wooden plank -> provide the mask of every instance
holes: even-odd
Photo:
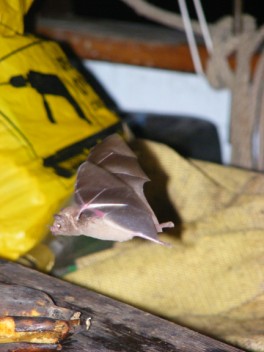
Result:
[[[192,60],[189,49],[186,43],[185,35],[182,31],[173,30],[153,25],[145,25],[133,23],[124,23],[116,21],[102,21],[87,20],[85,21],[76,19],[64,20],[45,18],[39,18],[36,23],[36,32],[49,38],[68,43],[72,49],[80,58],[101,60],[113,62],[176,70],[192,72],[194,71]],[[199,50],[204,66],[208,56],[206,50],[203,45],[199,45]]]
[[[186,41],[185,34],[180,31],[174,30],[159,26],[113,21],[94,20],[88,19],[86,21],[75,18],[68,19],[38,18],[36,22],[36,33],[58,41],[67,43],[75,53],[82,59],[99,60],[135,65],[160,68],[185,72],[195,72],[189,48]],[[198,49],[203,68],[206,68],[209,55],[201,39],[197,37]],[[259,54],[255,54],[251,61],[252,72],[254,71],[259,59]],[[236,65],[236,59],[234,55],[230,55],[228,59],[230,67],[234,69]]]
[[[49,294],[53,299],[57,305],[82,312],[84,318],[92,317],[91,326],[88,331],[72,336],[63,347],[63,351],[68,352],[98,351],[105,352],[117,351],[138,352],[212,352],[237,352],[242,350],[228,345],[163,319],[86,289],[80,287],[14,263],[0,260],[0,283],[18,284],[27,286],[41,290]]]

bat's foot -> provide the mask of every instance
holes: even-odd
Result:
[[[173,228],[174,227],[174,223],[170,221],[168,222],[167,222],[159,224],[162,229],[165,228]]]
[[[158,228],[157,230],[158,232],[162,232],[163,228],[172,228],[174,227],[174,223],[172,222],[166,222],[164,223],[158,224]]]

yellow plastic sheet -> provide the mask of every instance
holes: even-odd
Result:
[[[24,16],[27,12],[31,5],[34,0],[0,0],[0,35],[5,35],[3,36],[10,35],[19,34],[23,34],[24,30]]]
[[[70,63],[58,45],[54,42],[41,39],[31,35],[17,35],[23,31],[22,23],[24,14],[32,1],[0,1],[0,200],[0,256],[15,260],[36,245],[49,231],[48,226],[54,214],[72,193],[76,170],[78,166],[85,158],[90,147],[106,135],[117,130],[120,124],[118,117],[108,110],[100,98],[77,70]]]
[[[174,321],[249,350],[264,351],[264,269],[263,265],[264,249],[264,175],[234,168],[196,161],[188,161],[166,146],[151,142],[137,144],[138,155],[141,164],[152,181],[147,186],[148,197],[162,221],[171,220],[173,215],[169,205],[169,200],[181,220],[181,224],[168,234],[161,235],[161,239],[174,245],[171,249],[141,240],[134,240],[116,245],[114,249],[107,250],[82,258],[77,262],[78,268],[76,272],[66,275],[66,279],[139,307]]]

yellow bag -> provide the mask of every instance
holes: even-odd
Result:
[[[15,259],[29,250],[45,236],[53,213],[57,211],[73,191],[76,169],[86,156],[88,149],[104,136],[120,129],[120,121],[116,115],[108,110],[102,101],[83,77],[70,63],[58,45],[54,42],[41,39],[31,35],[18,35],[14,32],[23,31],[22,21],[24,12],[30,7],[31,1],[0,1],[0,142],[0,256]]]

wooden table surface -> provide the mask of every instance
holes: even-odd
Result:
[[[91,317],[91,325],[89,330],[72,336],[63,347],[63,351],[68,352],[96,351],[137,352],[153,351],[158,352],[169,352],[174,351],[181,352],[234,352],[243,350],[228,345],[178,325],[102,295],[50,276],[14,263],[0,260],[0,283],[18,284],[34,288],[41,290],[50,295],[56,304],[62,307],[66,307],[81,312],[84,317]]]

